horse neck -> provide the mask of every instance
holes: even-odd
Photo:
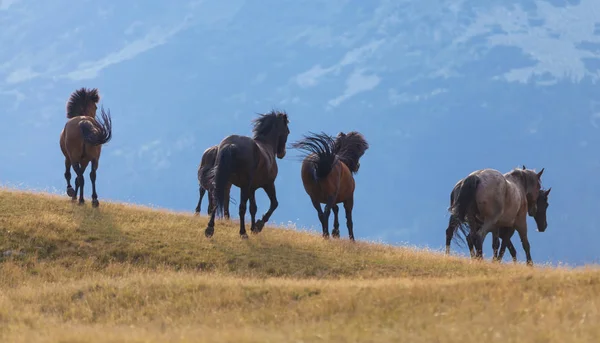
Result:
[[[518,187],[520,191],[524,193],[526,195],[531,193],[531,190],[527,188],[527,187],[523,180],[519,175],[509,174],[506,178],[509,180]]]
[[[254,140],[259,144],[265,148],[268,148],[271,153],[275,154],[277,153],[278,145],[278,136],[274,132],[270,132],[268,135],[260,136],[255,138]]]

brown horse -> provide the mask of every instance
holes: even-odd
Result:
[[[547,190],[541,190],[537,201],[537,205],[536,214],[534,215],[534,219],[537,225],[539,232],[544,232],[547,227],[547,220],[546,215],[547,209],[549,205],[548,201],[548,197],[552,187]],[[503,235],[502,240],[502,245],[499,250],[498,260],[502,260],[505,250],[507,247],[506,240],[510,243],[510,239],[515,232],[515,228],[507,228]],[[513,256],[513,259],[516,263],[516,256]],[[508,247],[510,252],[511,247]]]
[[[225,192],[228,184],[230,183],[240,188],[240,202],[239,206],[240,226],[239,234],[243,238],[248,238],[245,227],[244,218],[246,211],[246,204],[250,199],[251,232],[255,234],[261,232],[265,224],[278,206],[276,194],[275,182],[278,172],[276,158],[283,159],[286,154],[286,142],[290,132],[288,115],[284,112],[278,111],[273,111],[269,113],[261,115],[253,121],[253,138],[237,135],[231,135],[223,139],[218,146],[216,159],[213,167],[205,169],[202,176],[213,198],[213,209],[204,235],[209,238],[214,235],[214,218],[217,213],[222,217],[225,201]],[[264,190],[270,201],[270,207],[260,220],[254,222],[257,210],[255,195],[255,191],[260,188]]]
[[[475,246],[477,259],[482,257],[482,244],[487,233],[497,231],[502,227],[515,229],[519,234],[527,259],[527,264],[532,265],[529,242],[527,236],[527,224],[526,217],[528,213],[532,217],[537,214],[537,203],[541,188],[541,178],[544,168],[538,173],[528,169],[515,169],[505,174],[493,169],[484,169],[473,172],[466,177],[456,196],[456,200],[449,210],[461,224],[467,223],[471,229],[469,235]],[[478,218],[482,223],[479,227],[473,218]],[[540,227],[538,222],[538,230],[543,231],[546,227]]]
[[[112,123],[110,112],[106,113],[101,108],[101,120],[96,118],[97,104],[100,99],[97,89],[80,88],[72,93],[66,105],[67,116],[68,120],[61,133],[60,140],[60,146],[65,158],[65,171],[64,176],[67,182],[67,193],[74,201],[77,197],[77,192],[80,191],[79,200],[80,205],[84,203],[84,174],[87,166],[91,161],[90,179],[92,183],[92,207],[99,207],[98,197],[96,191],[96,172],[98,168],[102,145],[110,141],[112,137]],[[75,190],[70,186],[71,175],[70,170],[71,166],[76,173]]]
[[[195,215],[200,213],[202,199],[206,191],[209,187],[205,180],[202,176],[206,169],[212,168],[215,163],[217,155],[218,148],[217,144],[205,150],[202,156],[200,164],[198,168],[197,174],[199,187],[199,200],[197,206],[195,210]],[[225,188],[224,216],[228,219],[230,218],[229,206],[230,200],[230,195],[231,183],[228,183]],[[209,190],[208,199],[209,202],[208,211],[209,216],[212,212],[213,204],[211,192]]]
[[[318,214],[322,227],[324,239],[329,237],[328,222],[331,209],[334,213],[334,229],[331,234],[335,238],[339,238],[338,203],[343,203],[346,214],[348,232],[350,240],[354,241],[352,213],[354,202],[355,181],[353,175],[358,172],[360,165],[359,160],[370,146],[360,132],[352,131],[347,134],[340,132],[335,140],[330,136],[324,133],[318,134],[311,133],[302,140],[292,144],[292,148],[303,150],[306,154],[303,160],[301,170],[301,176],[305,190]],[[325,204],[324,210],[321,209],[321,204]]]

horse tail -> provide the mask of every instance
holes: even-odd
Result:
[[[235,159],[236,149],[235,145],[229,144],[219,149],[217,159],[213,168],[207,168],[207,170],[203,172],[203,176],[207,176],[207,182],[212,185],[214,190],[213,192],[214,202],[216,205],[216,214],[223,218],[225,198],[225,188],[229,180],[229,176],[233,172]]]
[[[313,178],[317,181],[326,177],[330,174],[337,159],[334,147],[334,141],[332,137],[324,133],[317,134],[315,133],[310,133],[301,140],[292,144],[292,148],[304,151],[306,160],[312,165]]]
[[[463,182],[459,189],[457,194],[455,200],[450,209],[451,213],[460,223],[464,223],[466,221],[465,217],[469,209],[475,206],[477,188],[481,182],[478,176],[474,175],[469,175]]]
[[[112,121],[109,110],[108,114],[105,113],[103,107],[100,114],[101,118],[97,118],[93,120],[85,120],[80,123],[81,130],[85,143],[95,146],[105,144],[111,140],[112,136]]]

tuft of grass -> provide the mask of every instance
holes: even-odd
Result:
[[[73,204],[65,197],[0,189],[0,340],[14,342],[269,342],[296,341],[313,342],[392,341],[429,342],[447,341],[532,342],[597,342],[600,335],[600,271],[594,268],[567,269],[477,262],[428,251],[345,240],[324,240],[318,235],[269,226],[246,241],[239,239],[237,221],[217,221],[215,236],[208,241],[203,234],[207,217],[106,202],[99,209]]]

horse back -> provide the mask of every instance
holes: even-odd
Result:
[[[274,153],[266,146],[262,146],[261,143],[247,136],[235,135],[230,135],[221,141],[219,145],[217,154],[223,149],[228,146],[232,148],[235,155],[233,172],[230,178],[230,182],[239,187],[247,185],[250,178],[252,178],[252,185],[256,187],[261,187],[274,181],[277,175],[278,171]],[[216,161],[220,158],[217,155]]]
[[[525,198],[523,193],[517,184],[508,179],[501,172],[491,169],[486,169],[478,172],[477,176],[479,177],[480,183],[478,187],[476,196],[478,209],[483,218],[498,218],[498,224],[502,226],[513,226],[515,219],[520,213],[523,207],[527,205],[524,201]]]

